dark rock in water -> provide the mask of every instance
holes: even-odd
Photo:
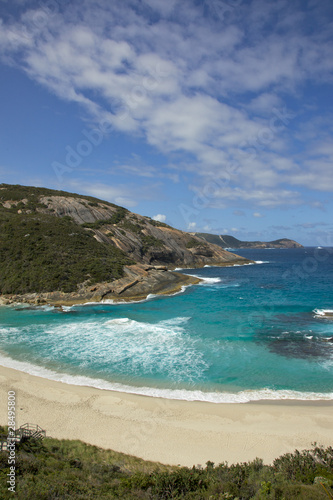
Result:
[[[284,356],[289,357],[306,359],[311,358],[315,358],[330,357],[332,353],[328,353],[328,352],[325,346],[320,340],[316,339],[292,338],[294,339],[278,339],[274,341],[269,344],[269,348],[271,351]]]
[[[269,350],[274,353],[285,357],[314,360],[319,358],[330,359],[333,355],[333,342],[330,341],[331,338],[323,337],[315,335],[308,331],[298,331],[294,332],[290,331],[275,330],[271,330],[261,331],[256,335],[257,341],[262,344],[266,345]]]

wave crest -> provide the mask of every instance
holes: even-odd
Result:
[[[328,318],[333,319],[333,310],[331,309],[313,309],[314,317],[319,318]]]

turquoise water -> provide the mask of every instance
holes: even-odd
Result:
[[[255,265],[222,268],[208,267],[184,272],[202,277],[205,281],[171,297],[150,297],[147,301],[129,304],[104,303],[62,308],[36,307],[0,307],[0,363],[49,378],[71,383],[181,399],[235,402],[268,398],[333,399],[333,320],[324,317],[323,310],[333,310],[333,249],[319,249],[307,248],[284,250],[243,250],[238,253],[256,261]]]

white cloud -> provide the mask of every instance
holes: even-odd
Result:
[[[307,223],[297,224],[296,227],[301,227],[305,229],[310,229],[322,226],[329,226],[329,224],[328,223],[320,222],[316,222],[312,223]]]
[[[188,231],[195,232],[197,227],[197,223],[195,222],[190,222],[188,225]]]
[[[125,164],[121,162],[116,162],[108,169],[108,173],[113,174],[117,174],[121,173],[123,175],[142,177],[149,178],[161,178],[168,179],[175,183],[179,183],[179,174],[165,168],[165,170],[161,170],[156,167],[149,165],[145,164],[143,160],[139,159],[136,163],[134,160],[133,164]]]
[[[274,94],[263,92],[251,100],[247,107],[247,108],[251,110],[257,114],[271,114],[273,108],[278,108],[282,106],[283,102],[281,98],[276,94]]]
[[[133,190],[128,189],[124,186],[107,186],[103,184],[95,183],[89,184],[78,181],[72,181],[67,183],[71,188],[77,190],[78,192],[96,197],[102,200],[109,201],[118,205],[130,207],[134,207],[138,202],[133,197]]]
[[[209,206],[217,208],[223,208],[226,202],[230,202],[232,204],[243,205],[254,204],[261,207],[268,208],[274,208],[280,206],[291,206],[298,205],[302,202],[298,192],[284,189],[275,188],[271,190],[255,189],[250,189],[248,190],[237,187],[226,186],[226,187],[216,191],[215,196],[209,200]]]
[[[141,200],[152,200],[159,196],[159,184],[153,184],[142,186],[139,188],[133,184],[121,185],[107,185],[96,182],[94,183],[83,182],[80,180],[74,179],[68,181],[63,185],[55,187],[71,191],[93,196],[125,207],[132,208],[136,206]]]
[[[165,16],[170,15],[174,8],[175,8],[176,0],[168,0],[168,2],[165,2],[165,0],[144,0],[144,3],[148,5],[153,9],[161,14]]]
[[[262,214],[258,212],[254,212],[253,215],[253,216],[257,218],[261,218],[265,216],[263,215]]]
[[[152,217],[152,219],[156,221],[163,222],[165,222],[167,218],[166,215],[160,214],[158,214]]]
[[[62,9],[30,8],[14,21],[2,21],[0,25],[0,55],[5,62],[19,67],[33,79],[62,99],[78,103],[95,123],[106,121],[116,130],[139,137],[166,154],[184,155],[180,166],[198,177],[193,183],[196,190],[203,191],[207,182],[224,177],[226,184],[208,200],[212,207],[240,201],[261,207],[275,207],[302,203],[300,188],[331,192],[333,185],[332,161],[333,157],[330,135],[318,145],[318,129],[309,121],[308,134],[312,142],[308,144],[308,153],[289,154],[291,125],[278,122],[279,128],[272,128],[272,119],[276,123],[275,109],[283,108],[283,98],[287,95],[294,97],[301,83],[331,81],[333,65],[332,42],[321,3],[311,10],[312,33],[307,32],[305,11],[296,8],[285,0],[273,3],[257,0],[239,5],[228,5],[228,22],[221,11],[214,10],[215,2],[196,3],[184,1],[145,0],[133,6],[132,2],[97,0],[93,2],[71,2]],[[157,177],[159,168],[125,163],[122,171],[141,177]],[[177,171],[162,175],[177,182],[180,171]],[[119,200],[134,203],[126,194],[119,194]],[[230,163],[238,167],[230,169]]]

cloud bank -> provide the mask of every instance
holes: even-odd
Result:
[[[138,2],[132,0],[65,2],[50,0],[42,4],[23,0],[12,4],[13,14],[0,17],[0,57],[4,63],[20,68],[33,80],[60,98],[80,106],[92,127],[107,123],[109,129],[136,137],[166,156],[172,164],[169,173],[164,175],[177,181],[184,173],[190,175],[189,189],[204,195],[212,181],[218,181],[213,194],[206,197],[210,206],[218,208],[245,204],[262,209],[316,203],[316,192],[329,193],[333,187],[333,157],[331,116],[323,111],[323,104],[315,97],[321,86],[332,84],[333,48],[331,23],[332,7],[329,1],[310,1],[306,8],[301,0],[272,2],[261,0],[225,2],[218,0],[195,1],[191,0],[145,0]],[[140,176],[157,176],[156,167],[139,168],[126,164],[127,171]]]

